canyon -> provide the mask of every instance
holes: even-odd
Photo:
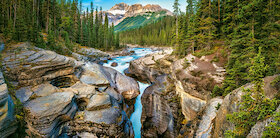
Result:
[[[223,82],[226,71],[222,62],[212,62],[214,55],[203,56],[199,58],[190,54],[180,60],[172,55],[172,48],[127,48],[122,51],[107,53],[96,49],[83,47],[76,53],[72,53],[71,57],[60,55],[54,52],[37,48],[28,43],[20,43],[6,47],[2,45],[2,68],[0,76],[1,86],[1,105],[0,134],[4,137],[17,135],[16,130],[26,127],[22,133],[32,137],[137,137],[224,137],[226,130],[234,129],[234,125],[226,120],[226,115],[239,110],[239,104],[244,91],[240,87],[224,97],[218,97],[212,98],[211,91],[215,85],[219,85]],[[272,86],[271,83],[278,75],[264,78],[264,91],[268,98],[273,99],[279,92],[279,87]],[[247,137],[261,137],[263,132],[269,121],[273,122],[275,118],[271,117],[255,125]],[[252,88],[253,84],[246,84],[244,88]],[[111,63],[118,63],[112,68]]]

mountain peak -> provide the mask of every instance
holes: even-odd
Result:
[[[147,12],[157,12],[166,11],[167,16],[168,15],[172,15],[172,12],[168,11],[167,9],[163,9],[160,5],[154,4],[148,4],[144,6],[141,4],[137,4],[129,5],[125,3],[122,2],[122,3],[117,4],[113,6],[110,10],[106,11],[109,15],[109,20],[115,24],[116,25],[122,21],[126,18],[128,17],[132,17],[140,14],[144,14]]]
[[[122,2],[122,3],[117,4],[110,9],[109,11],[118,10],[128,10],[129,6],[130,5],[126,5],[128,4]]]

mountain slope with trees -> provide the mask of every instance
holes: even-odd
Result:
[[[249,82],[248,75],[249,68],[251,64],[250,59],[257,55],[259,48],[262,48],[262,55],[265,59],[265,64],[267,64],[271,67],[265,72],[265,76],[280,73],[280,53],[280,5],[276,5],[280,1],[252,0],[247,1],[243,0],[236,1],[230,0],[198,0],[187,0],[188,4],[184,13],[180,11],[178,0],[175,0],[174,7],[174,17],[170,18],[166,18],[156,23],[148,25],[138,29],[120,32],[121,40],[122,43],[128,43],[144,45],[160,45],[171,46],[175,49],[174,54],[180,57],[183,57],[189,53],[193,53],[196,55],[201,55],[214,52],[211,52],[218,47],[227,53],[222,54],[228,56],[227,71],[226,79],[222,87],[215,89],[216,95],[225,95],[235,89]]]
[[[139,28],[139,27],[147,25],[158,21],[167,16],[166,11],[162,11],[160,12],[146,12],[146,13],[135,16],[125,18],[123,21],[116,26],[115,25],[115,30],[116,32],[129,30]]]

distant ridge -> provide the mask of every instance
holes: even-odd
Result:
[[[167,15],[173,15],[173,13],[168,10],[163,8],[159,5],[152,4],[148,4],[144,6],[141,4],[135,4],[131,5],[131,6],[125,3],[120,3],[115,5],[109,10],[104,12],[108,14],[108,16],[110,24],[113,23],[115,24],[113,25],[117,25],[125,19],[129,17],[135,17],[139,15],[142,15],[148,12],[154,12],[163,13],[164,10],[166,16]]]

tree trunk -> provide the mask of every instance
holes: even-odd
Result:
[[[47,8],[46,19],[47,17],[46,26],[46,31],[48,34],[48,30],[49,20],[49,0],[47,0]]]
[[[15,30],[16,20],[17,13],[16,15],[17,11],[17,1],[15,0],[14,3],[14,17],[13,30]]]
[[[220,0],[218,0],[218,18],[219,24],[221,20],[220,15]]]
[[[178,16],[176,14],[176,46],[178,46]]]
[[[210,40],[211,38],[211,28],[212,22],[209,27],[208,38],[208,48],[210,51],[211,44]],[[209,19],[211,19],[211,0],[209,0]]]

